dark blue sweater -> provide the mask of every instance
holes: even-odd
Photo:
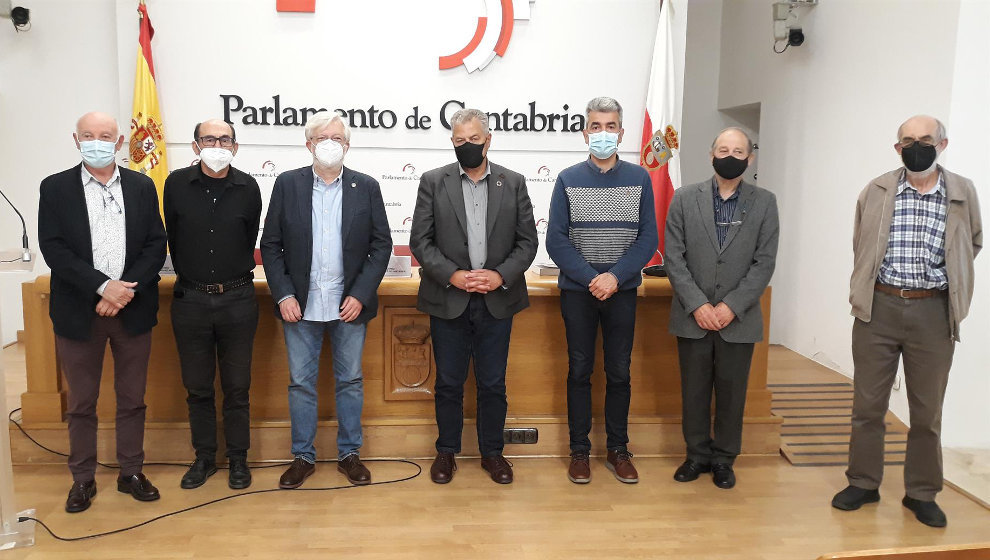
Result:
[[[620,291],[641,285],[641,269],[654,255],[659,242],[651,180],[646,170],[637,165],[618,160],[613,168],[604,173],[589,159],[564,170],[559,174],[552,194],[546,242],[547,252],[560,270],[558,285],[560,289],[585,291],[594,277],[601,273],[610,272],[618,279]]]

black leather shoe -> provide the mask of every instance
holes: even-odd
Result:
[[[902,501],[902,504],[913,512],[918,520],[927,526],[939,528],[946,527],[947,523],[947,519],[944,513],[938,505],[933,501],[924,501],[918,500],[905,496]]]
[[[682,482],[688,482],[696,480],[702,473],[707,473],[711,471],[711,465],[698,463],[688,458],[676,471],[673,477],[675,481]]]
[[[717,487],[724,489],[730,489],[734,487],[736,483],[736,478],[731,464],[724,463],[717,463],[711,466],[713,482]]]
[[[353,453],[338,461],[337,470],[345,475],[350,483],[357,485],[366,485],[371,483],[371,474],[361,461],[357,453]]]
[[[83,482],[74,482],[69,492],[65,507],[65,510],[70,513],[76,513],[84,511],[90,507],[92,498],[96,496],[96,485],[94,480]]]
[[[229,457],[229,469],[228,484],[229,488],[237,490],[246,488],[250,486],[252,481],[252,476],[245,457]]]
[[[457,468],[454,453],[439,452],[435,458],[430,470],[431,479],[434,483],[441,484],[449,483],[452,479]]]
[[[129,494],[139,501],[154,501],[159,499],[160,495],[158,490],[142,473],[138,473],[125,477],[122,476],[117,478],[117,488],[119,492]]]
[[[293,461],[290,466],[281,476],[279,482],[279,487],[283,489],[292,489],[297,488],[302,485],[305,480],[315,472],[315,464],[309,462],[297,456]]]
[[[877,502],[881,499],[877,489],[869,490],[850,485],[835,495],[832,500],[831,504],[834,508],[846,511],[850,511],[857,510],[865,504]]]
[[[190,489],[197,488],[203,485],[209,477],[216,473],[217,469],[215,462],[204,458],[197,457],[180,481],[180,487],[184,489]]]

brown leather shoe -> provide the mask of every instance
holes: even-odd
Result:
[[[589,460],[589,454],[586,452],[576,452],[571,454],[571,460],[568,472],[568,479],[572,482],[578,484],[586,484],[590,482],[591,478],[591,474]]]
[[[297,457],[293,460],[290,466],[281,476],[279,480],[279,487],[283,489],[292,489],[297,488],[302,485],[305,480],[315,472],[315,464],[310,463],[301,458]]]
[[[74,481],[72,486],[69,492],[65,507],[65,510],[70,513],[82,512],[90,507],[92,498],[96,495],[96,485],[94,480],[83,482]]]
[[[489,473],[493,481],[500,484],[510,484],[513,480],[512,464],[501,454],[482,458],[481,463],[482,468]]]
[[[139,501],[154,501],[160,499],[160,495],[158,489],[141,473],[137,473],[126,477],[119,476],[117,480],[117,488],[119,492],[129,494]]]
[[[612,472],[617,480],[626,483],[638,483],[638,473],[631,461],[632,454],[627,451],[621,450],[619,451],[613,450],[608,451],[605,467]]]
[[[338,461],[337,470],[342,473],[347,477],[348,481],[355,485],[366,485],[371,483],[371,475],[369,470],[362,463],[357,453],[353,453]]]
[[[442,452],[438,453],[431,467],[430,472],[431,480],[435,483],[440,484],[444,484],[448,483],[452,480],[454,473],[457,469],[454,454]]]

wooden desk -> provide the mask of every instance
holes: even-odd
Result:
[[[402,344],[394,332],[397,327],[412,324],[429,326],[429,318],[414,309],[419,275],[410,278],[386,278],[379,289],[380,305],[378,317],[369,323],[363,362],[365,401],[363,416],[365,432],[363,456],[431,457],[436,434],[432,388],[434,384],[431,345]],[[531,306],[515,316],[507,371],[508,427],[538,427],[539,444],[506,446],[507,455],[568,455],[566,396],[567,353],[556,278],[527,275]],[[638,291],[637,326],[631,366],[630,449],[640,455],[683,454],[684,445],[680,431],[680,386],[675,339],[666,331],[672,293],[668,279],[647,277]],[[255,280],[261,315],[254,347],[251,398],[252,432],[251,459],[281,459],[287,457],[290,444],[288,414],[288,366],[280,322],[274,318],[268,285],[261,278]],[[66,387],[59,370],[48,311],[50,277],[42,276],[23,285],[28,391],[22,395],[23,421],[49,442],[67,449],[64,419]],[[154,330],[146,400],[147,406],[146,454],[149,461],[191,459],[186,405],[170,318],[174,275],[162,280],[159,324]],[[762,343],[757,343],[750,375],[742,453],[777,454],[781,421],[770,413],[771,394],[767,389],[767,326]],[[318,448],[324,458],[334,454],[335,429],[332,372],[328,351],[321,361]],[[98,412],[101,419],[101,458],[112,459],[114,403],[112,385],[112,361],[107,354]],[[601,420],[605,395],[600,342],[592,388],[596,422],[592,435],[595,452],[604,451],[604,432]],[[470,380],[465,395],[464,453],[478,453],[472,418],[475,414],[474,383]],[[48,459],[22,442],[15,445],[15,459],[22,462]],[[770,290],[762,297],[764,316],[769,318]]]

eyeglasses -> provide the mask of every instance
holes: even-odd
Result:
[[[908,148],[912,147],[916,143],[920,146],[924,148],[932,147],[937,143],[931,137],[927,137],[927,136],[917,140],[910,137],[906,137],[902,139],[898,143],[901,148]]]
[[[202,136],[197,139],[205,147],[215,147],[219,141],[220,146],[229,148],[233,146],[235,142],[233,138],[225,135],[220,137],[212,136]]]

